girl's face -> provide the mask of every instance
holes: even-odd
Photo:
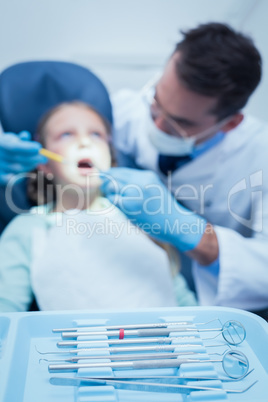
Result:
[[[61,163],[51,160],[47,164],[42,166],[42,170],[47,174],[52,173],[54,177],[54,183],[62,185],[68,185],[72,184],[77,185],[82,188],[89,187],[96,187],[100,186],[99,170],[107,170],[111,165],[111,156],[108,141],[108,136],[107,129],[98,114],[83,105],[64,105],[59,109],[50,117],[45,126],[45,147],[49,150],[57,153],[63,156],[66,163]]]

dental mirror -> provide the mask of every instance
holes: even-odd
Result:
[[[228,351],[224,356],[222,362],[222,366],[226,374],[231,378],[238,379],[244,377],[248,371],[249,367],[249,363],[247,358],[242,352],[234,351]]]
[[[236,345],[241,344],[244,340],[246,336],[246,331],[244,327],[240,322],[231,320],[232,321],[228,321],[223,325],[222,330],[222,335],[226,342],[231,345]]]

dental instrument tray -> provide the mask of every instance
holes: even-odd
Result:
[[[89,402],[96,401],[119,402],[160,401],[164,402],[223,401],[267,401],[268,375],[268,323],[256,315],[237,309],[217,307],[186,307],[175,308],[148,309],[125,311],[84,311],[5,313],[0,313],[0,402]]]

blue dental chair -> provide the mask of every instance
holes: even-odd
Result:
[[[106,117],[108,121],[112,124],[112,109],[106,89],[100,80],[87,69],[79,65],[67,62],[47,61],[34,61],[16,64],[4,70],[0,75],[0,121],[4,132],[18,133],[23,130],[28,130],[33,137],[39,118],[50,109],[60,103],[67,101],[79,100],[91,104],[94,97],[94,106],[96,110]],[[19,210],[27,211],[32,205],[27,198],[26,191],[26,182],[23,180],[14,186],[12,194],[12,199]],[[0,234],[16,213],[9,206],[6,200],[5,194],[6,186],[0,185]],[[106,104],[102,101],[107,98]]]

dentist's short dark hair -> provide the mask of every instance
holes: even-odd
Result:
[[[205,96],[218,97],[218,102],[216,108],[211,111],[220,120],[241,110],[246,104],[249,98],[259,83],[261,78],[262,64],[261,56],[254,44],[252,39],[224,24],[218,23],[203,24],[194,29],[182,33],[183,35],[183,40],[177,44],[174,53],[180,54],[176,61],[176,69],[178,77],[184,84],[189,89]]]

